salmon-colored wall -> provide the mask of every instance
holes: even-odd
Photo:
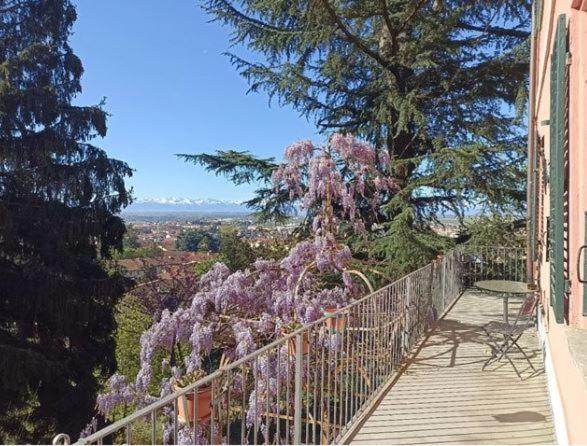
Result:
[[[537,38],[537,47],[534,66],[536,81],[534,126],[540,136],[544,136],[544,152],[547,162],[549,161],[550,127],[542,123],[550,119],[550,56],[552,49],[557,17],[563,13],[567,15],[569,34],[569,48],[571,53],[569,95],[569,223],[568,265],[570,285],[569,323],[575,327],[587,328],[587,316],[583,316],[583,294],[584,286],[578,279],[577,258],[580,246],[587,244],[585,233],[586,228],[585,213],[587,209],[587,12],[571,8],[572,0],[553,2],[544,2],[542,18],[542,25]],[[540,236],[542,244],[546,247],[546,217],[550,216],[548,186],[542,193],[544,221],[538,223],[542,230]],[[550,290],[549,264],[546,260],[546,252],[543,250],[540,268],[540,280],[543,290]]]
[[[550,347],[550,352],[556,375],[557,384],[564,412],[569,443],[575,445],[587,445],[587,387],[570,354],[566,333],[567,326],[556,323],[552,309],[548,308],[547,336]]]
[[[550,302],[550,263],[546,261],[546,250],[542,248],[542,255],[538,263],[540,285],[545,297],[543,304],[544,317],[542,321],[548,340],[558,388],[565,417],[568,439],[571,444],[587,444],[587,386],[574,362],[568,346],[567,333],[569,326],[587,328],[587,317],[583,316],[583,285],[578,282],[577,257],[579,247],[585,243],[585,221],[584,214],[587,209],[587,12],[572,8],[587,0],[564,0],[552,1],[544,0],[541,27],[536,36],[533,67],[534,87],[534,112],[531,116],[530,132],[536,132],[545,139],[543,149],[548,166],[550,147],[550,126],[541,123],[550,119],[550,58],[559,14],[566,14],[569,33],[569,49],[571,56],[569,71],[569,221],[568,266],[570,285],[568,325],[556,323]],[[539,236],[542,246],[546,246],[546,218],[550,213],[548,184],[545,189],[539,189],[543,206],[542,221],[537,223],[540,230]]]
[[[585,216],[587,209],[587,13],[574,9],[570,10],[569,32],[569,43],[572,56],[570,68],[570,89],[569,134],[570,138],[569,183],[570,197],[569,234],[570,240],[569,247],[571,282],[570,297],[571,301],[569,317],[571,324],[587,328],[587,317],[583,316],[582,302],[584,285],[578,281],[577,257],[580,246],[587,244],[585,232],[586,225]]]

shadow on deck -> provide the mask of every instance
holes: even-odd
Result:
[[[529,355],[537,372],[533,370],[518,352],[511,353],[512,364],[505,359],[482,370],[483,363],[492,354],[487,337],[481,327],[491,320],[501,320],[502,301],[499,297],[468,290],[462,295],[437,328],[424,343],[407,368],[360,427],[355,430],[351,444],[553,444],[555,439],[542,358],[536,331],[530,330],[523,335],[520,343]],[[513,321],[520,305],[512,298],[510,309]]]

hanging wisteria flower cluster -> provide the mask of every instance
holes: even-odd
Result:
[[[357,203],[377,214],[382,195],[393,191],[395,183],[388,173],[389,158],[367,144],[349,136],[335,134],[328,145],[319,148],[310,142],[298,142],[287,148],[284,163],[275,170],[273,177],[276,186],[288,190],[293,198],[298,198],[306,209],[313,211],[314,236],[295,245],[286,257],[278,261],[258,259],[249,269],[233,272],[219,262],[201,278],[190,281],[190,297],[179,299],[179,308],[163,310],[153,324],[141,337],[140,370],[133,383],[129,378],[115,375],[110,379],[108,391],[98,397],[97,406],[100,413],[108,417],[117,406],[133,404],[138,407],[153,400],[149,393],[155,368],[167,369],[169,377],[159,384],[161,396],[169,394],[180,376],[202,370],[212,355],[220,352],[225,360],[233,361],[246,355],[279,336],[283,328],[292,322],[306,324],[323,317],[325,308],[340,308],[356,297],[357,289],[348,273],[352,257],[349,247],[337,241],[338,227],[342,221],[349,221],[357,232],[365,229]],[[330,282],[324,279],[324,273],[338,275],[341,280]],[[169,352],[161,364],[155,363],[159,351]],[[264,398],[270,398],[270,389],[266,389]],[[255,413],[248,413],[247,417],[254,417]]]
[[[341,307],[351,298],[345,288],[337,286],[324,291],[317,288],[319,282],[314,274],[303,274],[309,264],[317,264],[320,271],[343,272],[352,258],[348,246],[340,249],[324,251],[324,236],[298,244],[287,257],[279,261],[257,260],[250,269],[231,273],[225,265],[218,263],[201,278],[190,304],[173,312],[164,310],[161,319],[141,336],[141,367],[135,383],[137,391],[147,391],[151,382],[154,353],[161,348],[171,352],[178,343],[189,344],[191,352],[177,366],[184,368],[186,373],[191,373],[201,368],[205,357],[215,349],[221,349],[226,357],[232,360],[252,352],[262,343],[268,341],[280,332],[281,327],[294,319],[304,323],[311,322],[321,317],[324,307]]]
[[[389,154],[385,151],[378,151],[370,145],[351,136],[336,133],[332,136],[328,145],[316,146],[309,141],[302,141],[293,144],[286,149],[284,162],[273,174],[274,185],[289,190],[291,199],[298,198],[306,210],[316,210],[312,229],[319,235],[336,232],[341,221],[348,221],[353,224],[354,230],[359,232],[365,229],[357,203],[363,201],[373,213],[377,213],[383,195],[395,191],[397,184],[389,174]]]

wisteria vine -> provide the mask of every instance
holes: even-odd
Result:
[[[327,145],[317,146],[308,141],[296,142],[286,149],[284,162],[273,173],[274,186],[289,191],[291,198],[299,200],[302,207],[312,214],[313,237],[296,244],[286,257],[278,261],[258,259],[250,268],[232,273],[223,263],[216,263],[210,271],[198,279],[190,278],[188,298],[182,297],[177,308],[162,310],[150,328],[141,335],[140,369],[135,379],[114,374],[108,382],[107,391],[97,398],[97,410],[108,418],[117,407],[132,405],[139,408],[155,399],[149,393],[152,383],[154,366],[169,370],[168,377],[159,383],[160,397],[169,394],[179,376],[200,370],[213,352],[221,352],[226,360],[233,361],[246,355],[279,336],[283,328],[294,321],[304,325],[321,318],[325,308],[339,308],[349,303],[360,291],[348,273],[352,260],[351,249],[339,241],[339,227],[347,221],[354,232],[362,232],[366,228],[361,214],[366,207],[376,215],[383,197],[396,189],[396,183],[389,173],[389,157],[385,151],[380,152],[368,144],[348,135],[334,134]],[[339,275],[341,280],[333,284],[324,280],[325,273]],[[155,364],[156,353],[161,350],[169,352],[161,364]],[[265,389],[265,398],[271,398],[271,389]],[[256,414],[249,412],[246,417],[249,422]],[[180,438],[191,438],[186,432],[182,431]],[[267,380],[274,386],[275,375]],[[261,364],[266,373],[271,367]]]

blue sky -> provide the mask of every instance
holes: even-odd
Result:
[[[106,139],[94,141],[113,157],[126,161],[136,171],[130,182],[137,198],[158,197],[208,198],[234,200],[250,198],[255,187],[236,187],[222,178],[218,178],[198,167],[179,161],[173,154],[230,149],[249,150],[257,155],[281,157],[283,150],[289,143],[301,139],[320,140],[314,126],[292,109],[282,108],[274,101],[270,108],[266,94],[247,93],[247,83],[235,70],[222,52],[229,49],[229,29],[217,23],[210,23],[196,0],[174,0],[170,1],[74,0],[79,14],[70,43],[84,64],[83,91],[76,102],[82,104],[95,104],[106,96],[106,110],[111,114]]]

